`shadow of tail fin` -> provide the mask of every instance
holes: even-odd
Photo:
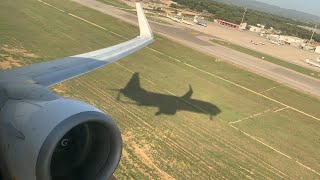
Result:
[[[181,97],[183,99],[190,99],[193,93],[193,90],[190,84],[189,86],[189,90],[186,94]]]
[[[131,89],[129,90],[134,90],[141,89],[140,82],[139,73],[134,73],[134,75],[133,75],[128,83],[124,89],[128,90]]]

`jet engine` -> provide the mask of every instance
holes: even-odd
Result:
[[[3,179],[26,180],[106,180],[111,176],[117,167],[121,157],[122,140],[120,132],[117,126],[110,117],[98,109],[81,101],[59,97],[44,88],[38,87],[34,85],[32,94],[36,94],[37,98],[23,93],[22,90],[12,89],[5,92],[13,92],[17,98],[13,99],[8,95],[1,95],[0,112],[0,163],[2,171]],[[22,94],[21,96],[29,98],[20,98],[16,94]]]

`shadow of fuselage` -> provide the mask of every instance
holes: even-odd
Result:
[[[193,99],[191,97],[193,93],[192,87],[189,85],[189,91],[184,95],[180,97],[172,95],[161,94],[159,93],[150,92],[144,89],[140,86],[140,82],[139,73],[135,73],[132,77],[128,83],[125,88],[119,90],[119,93],[116,99],[120,100],[120,96],[121,94],[135,101],[135,105],[136,104],[140,106],[145,106],[158,107],[158,111],[154,115],[168,114],[166,115],[175,115],[179,111],[187,111],[199,113],[208,114],[210,117],[215,116],[221,112],[219,108],[213,104],[204,101]]]

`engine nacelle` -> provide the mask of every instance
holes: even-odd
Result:
[[[49,95],[49,100],[44,101],[13,99],[8,99],[2,105],[0,113],[0,162],[5,165],[3,172],[4,179],[29,180],[61,180],[65,179],[72,180],[105,180],[111,176],[117,167],[121,157],[121,149],[122,143],[120,131],[111,118],[96,108],[83,102],[71,99],[56,97]]]

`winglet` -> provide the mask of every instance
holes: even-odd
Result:
[[[190,84],[189,86],[189,90],[186,94],[181,97],[183,99],[190,99],[193,93],[193,90]]]
[[[141,5],[140,3],[136,3],[136,6],[138,19],[140,31],[140,37],[152,37],[153,39],[153,34],[146,18]]]

